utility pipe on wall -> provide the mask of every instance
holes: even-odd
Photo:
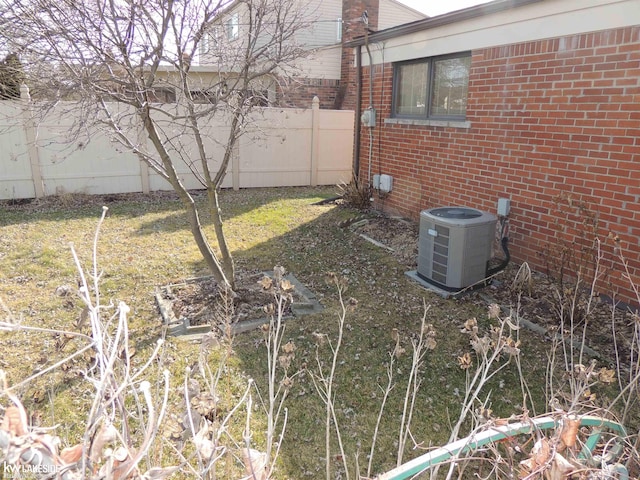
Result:
[[[368,33],[368,27],[365,27],[365,47],[367,51],[369,62],[369,104],[368,108],[371,114],[374,114],[373,101],[373,80],[374,78],[372,57],[369,44]],[[368,128],[369,143],[368,166],[367,181],[368,185],[372,185],[372,167],[373,145],[373,126]]]
[[[357,75],[356,90],[356,96],[355,117],[356,121],[355,130],[355,141],[353,169],[354,178],[356,182],[359,180],[360,156],[360,144],[361,136],[360,132],[361,124],[361,115],[362,111],[361,107],[362,95],[362,63],[361,59],[362,49],[359,44],[356,49],[356,71]]]

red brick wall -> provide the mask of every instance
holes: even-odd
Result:
[[[320,103],[320,108],[327,109],[333,109],[339,89],[339,80],[327,79],[315,79],[301,78],[299,82],[292,82],[286,85],[280,85],[277,95],[277,104],[282,107],[307,108],[311,108],[312,101],[314,96],[318,96]]]
[[[570,196],[573,202],[585,202],[598,212],[601,236],[613,232],[619,236],[621,249],[628,261],[636,286],[640,282],[640,26],[472,51],[467,117],[471,128],[395,125],[386,125],[381,121],[390,116],[393,65],[376,66],[374,70],[374,103],[378,110],[378,125],[374,130],[371,172],[391,174],[394,178],[394,190],[386,197],[375,200],[379,207],[417,219],[421,210],[442,205],[468,205],[495,212],[498,197],[511,198],[510,241],[513,257],[519,261],[527,261],[539,268],[543,267],[539,252],[548,243],[554,243],[556,209],[553,199],[560,195]],[[614,269],[610,279],[627,301],[634,301],[627,280],[621,278],[622,265],[608,245],[606,265]],[[365,179],[369,171],[369,132],[362,127],[360,174]],[[363,93],[369,91],[369,70],[364,69]],[[364,95],[362,108],[368,105],[368,95]],[[610,287],[602,285],[605,294]]]

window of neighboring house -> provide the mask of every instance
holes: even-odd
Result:
[[[189,92],[194,103],[214,103],[216,100],[216,94],[209,90],[194,90]]]
[[[342,19],[343,18],[339,17],[336,22],[337,30],[336,34],[337,33],[336,37],[338,42],[341,42],[342,40]]]
[[[239,34],[239,13],[234,13],[227,19],[226,24],[226,31],[228,40],[232,40],[238,38]]]
[[[224,30],[227,29],[219,25],[215,25],[210,28],[208,33],[203,36],[203,41],[202,46],[201,53],[205,55],[212,55],[219,51],[221,44],[221,40]]]
[[[242,92],[242,96],[243,102],[247,105],[255,106],[260,107],[268,107],[269,105],[268,91],[264,90],[259,90],[249,89]]]
[[[266,90],[247,89],[245,90],[236,90],[233,96],[234,99],[238,99],[246,105],[265,107],[269,106],[269,92]],[[226,83],[218,89],[196,90],[190,90],[190,94],[193,102],[200,104],[209,104],[218,102],[218,97],[227,93],[228,92],[222,90],[227,88]],[[227,98],[227,101],[235,101]]]
[[[212,45],[213,39],[211,33],[207,33],[202,36],[202,37],[199,48],[200,52],[201,55],[205,55],[209,53],[210,53]]]
[[[164,103],[176,103],[176,93],[174,88],[166,87],[157,87],[149,91],[149,98],[151,102]]]
[[[469,74],[471,62],[470,53],[467,53],[422,59],[408,62],[397,63],[394,67],[394,92],[392,109],[394,117],[420,119],[465,119],[467,103]]]

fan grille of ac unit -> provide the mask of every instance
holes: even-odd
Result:
[[[432,279],[440,283],[446,283],[448,267],[449,253],[449,243],[450,233],[449,228],[441,225],[434,225],[438,235],[433,238],[434,245],[432,267]]]

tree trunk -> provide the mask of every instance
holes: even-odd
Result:
[[[224,178],[236,142],[239,119],[238,112],[234,113],[230,128],[230,132],[223,159],[216,175],[212,178],[207,160],[208,160],[197,118],[192,103],[188,104],[191,126],[199,153],[202,171],[206,184],[209,209],[216,236],[217,243],[220,251],[221,261],[221,269],[233,290],[235,289],[235,268],[232,256],[228,248],[223,228],[222,214],[219,201],[218,189]],[[185,82],[185,92],[189,90]]]
[[[180,180],[175,169],[171,158],[160,138],[150,117],[150,113],[147,109],[143,109],[140,114],[142,120],[150,139],[160,156],[164,167],[164,172],[169,182],[178,195],[185,209],[191,232],[196,244],[213,276],[223,288],[233,291],[234,287],[233,277],[229,278],[225,271],[227,271],[220,262],[212,249],[202,228],[200,221],[197,207],[193,198],[189,193]],[[221,228],[221,218],[219,208],[217,216]],[[216,225],[216,215],[211,215]],[[216,235],[219,229],[216,226]]]
[[[228,247],[223,229],[223,224],[221,208],[220,207],[218,193],[216,188],[208,188],[208,194],[209,208],[211,213],[211,217],[219,247],[221,252],[222,264],[221,263],[222,270],[227,279],[228,279],[232,289],[235,289],[235,268],[233,258],[228,249]]]
[[[218,189],[222,182],[231,159],[238,137],[238,131],[240,122],[241,112],[236,110],[233,114],[228,139],[225,147],[225,151],[221,165],[215,177],[212,180],[205,166],[207,173],[209,206],[222,258],[222,266],[223,270],[227,276],[235,279],[235,269],[233,259],[229,251],[225,236],[223,230],[223,224],[218,194]]]
[[[173,188],[177,191],[186,211],[191,232],[198,247],[209,269],[219,284],[225,288],[233,291],[235,287],[233,277],[227,274],[223,264],[221,264],[216,255],[211,248],[208,240],[203,230],[201,225],[197,208],[193,199],[189,193],[182,184],[178,186],[172,184]],[[217,222],[213,218],[214,224]]]

